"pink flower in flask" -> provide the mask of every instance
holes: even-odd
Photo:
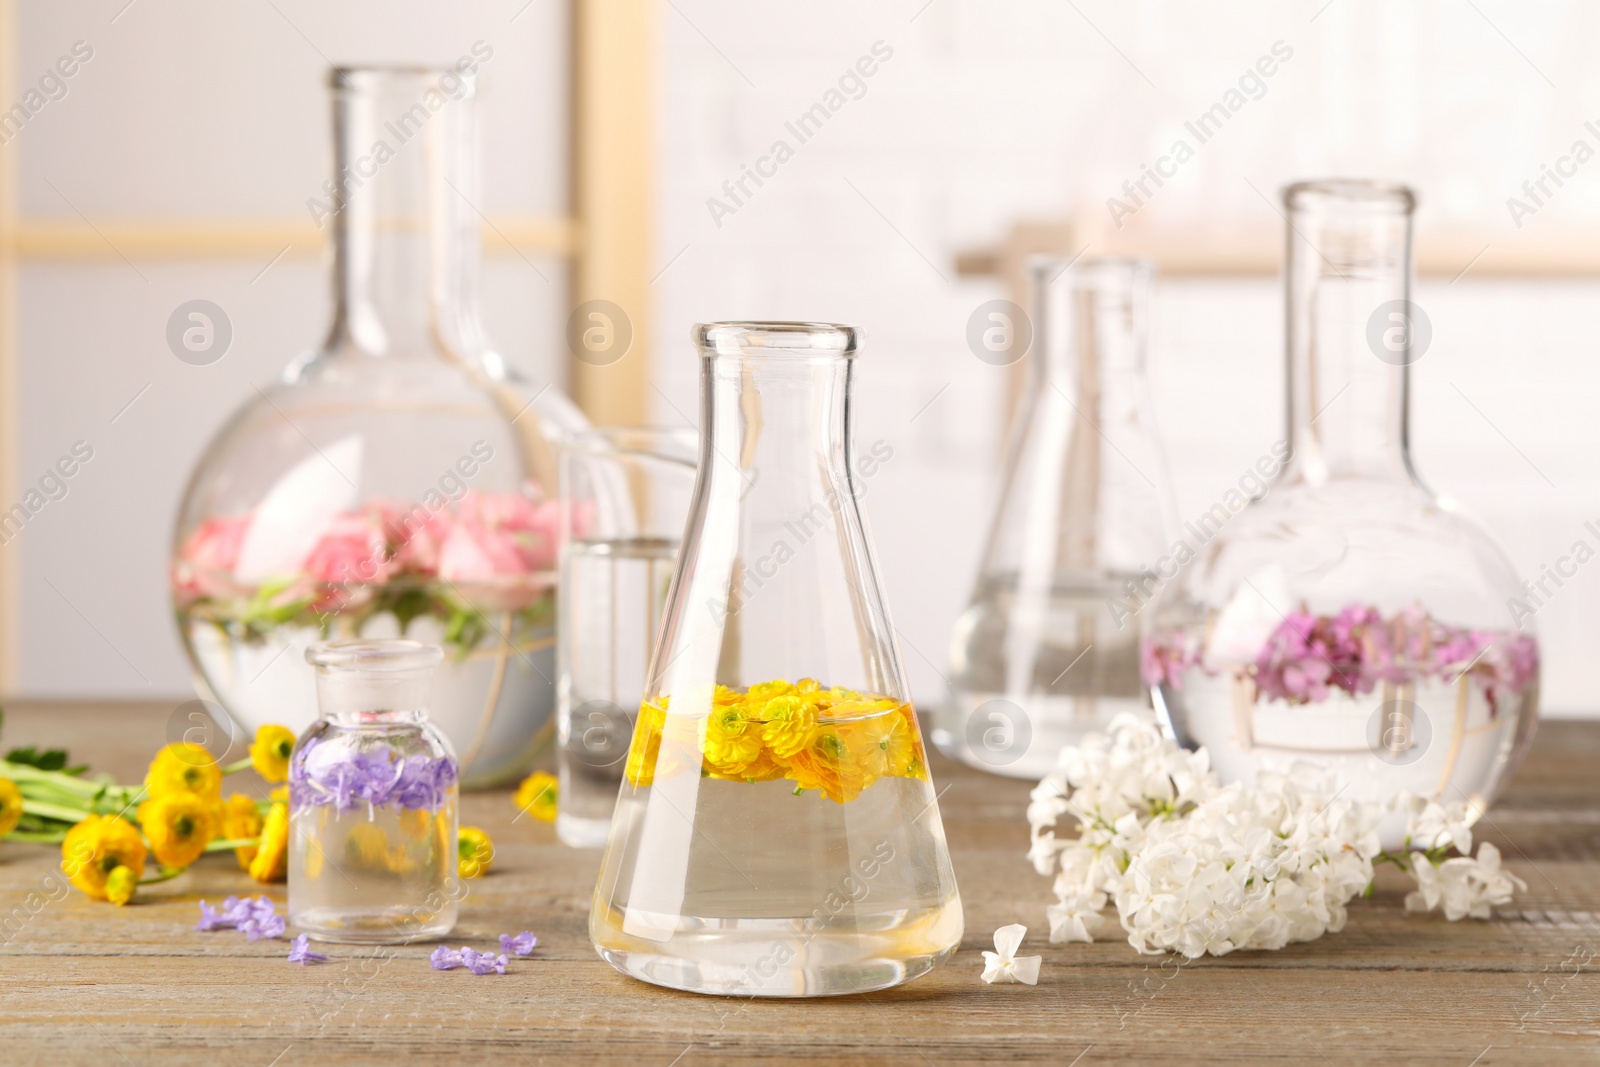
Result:
[[[331,584],[352,584],[379,583],[387,579],[386,549],[378,526],[362,513],[339,515],[306,558],[304,572],[315,581]]]
[[[384,502],[372,505],[391,550],[391,568],[393,573],[432,577],[438,573],[441,549],[451,530],[454,516],[445,508],[434,509],[425,504],[399,505]]]
[[[553,500],[537,500],[517,494],[484,494],[468,492],[457,505],[460,521],[493,532],[520,557],[527,571],[549,570],[555,566],[559,517],[559,503]]]
[[[453,583],[469,583],[481,586],[517,584],[504,582],[506,578],[518,578],[529,573],[531,569],[508,536],[484,527],[481,523],[462,517],[451,530],[440,549],[438,573],[441,579]]]
[[[251,514],[246,514],[205,519],[193,532],[180,550],[178,561],[174,564],[173,583],[180,598],[192,599],[225,594],[232,588],[232,573],[239,557],[240,549],[251,522]]]

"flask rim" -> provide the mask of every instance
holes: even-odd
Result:
[[[855,358],[865,337],[860,327],[833,323],[794,321],[721,321],[695,324],[690,335],[704,357],[737,356],[752,358],[819,358]]]
[[[1336,203],[1357,209],[1384,210],[1410,214],[1416,207],[1416,195],[1410,187],[1402,183],[1375,179],[1331,178],[1296,182],[1283,188],[1281,195],[1284,206],[1290,211]]]
[[[1041,252],[1028,255],[1024,261],[1025,271],[1048,284],[1096,284],[1110,282],[1134,283],[1151,279],[1155,272],[1155,264],[1148,259],[1126,256],[1085,257]]]
[[[369,90],[379,83],[397,84],[409,80],[424,82],[438,81],[448,76],[457,80],[457,88],[446,91],[446,95],[455,100],[475,97],[477,85],[476,70],[463,71],[451,65],[375,64],[350,64],[330,66],[327,73],[327,87],[337,93]]]
[[[320,671],[356,671],[389,673],[432,669],[443,661],[443,649],[437,645],[409,639],[364,639],[356,638],[315,643],[306,649],[305,660]]]

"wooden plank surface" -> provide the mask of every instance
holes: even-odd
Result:
[[[57,852],[8,842],[0,853],[0,1064],[205,1065],[461,1063],[552,1064],[575,1062],[677,1065],[793,1060],[810,1064],[1032,1062],[1060,1064],[1260,1062],[1470,1064],[1597,1062],[1600,1044],[1600,724],[1546,723],[1510,794],[1479,827],[1530,889],[1488,923],[1405,915],[1403,882],[1387,870],[1372,901],[1353,904],[1348,929],[1308,945],[1194,961],[1138,956],[1124,941],[1052,947],[1045,938],[1049,884],[1025,862],[1027,783],[993,778],[936,759],[933,769],[966,911],[966,939],[954,960],[920,981],[876,994],[804,1001],[711,998],[662,990],[624,977],[596,958],[587,938],[587,910],[599,856],[565,848],[545,824],[519,819],[504,792],[467,796],[463,820],[489,829],[499,848],[494,872],[473,885],[451,943],[488,948],[501,931],[537,930],[542,947],[503,977],[429,970],[427,945],[372,949],[333,946],[336,962],[307,968],[287,963],[284,941],[251,944],[232,932],[192,933],[198,898],[256,891],[230,857],[209,857],[178,880],[148,888],[137,905],[119,909],[72,894],[29,910],[28,893],[46,886]],[[75,755],[132,781],[166,736],[170,706],[14,706],[7,709],[6,745],[70,741]],[[994,928],[1014,920],[1031,928],[1025,949],[1045,958],[1039,987],[987,986],[977,977]],[[229,784],[262,790],[244,774]]]

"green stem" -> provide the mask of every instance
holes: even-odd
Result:
[[[211,841],[205,848],[205,852],[213,852],[230,850],[242,847],[259,847],[260,837],[249,837],[251,838],[216,840]]]
[[[64,841],[66,835],[65,831],[57,832],[33,831],[14,830],[3,839],[7,840],[41,844],[58,844]]]
[[[25,813],[66,821],[74,824],[85,818],[89,812],[85,810],[51,803],[47,801],[34,800],[25,797],[23,803],[23,809]]]
[[[18,782],[28,781],[46,783],[69,792],[76,793],[85,797],[91,797],[100,792],[105,784],[86,780],[57,771],[47,771],[27,765],[0,760],[0,776]]]
[[[141,886],[157,884],[177,877],[185,872],[187,868],[169,869],[163,868],[159,875],[149,878],[141,879],[137,884]]]
[[[221,774],[227,775],[248,769],[252,766],[252,760],[248,757],[221,767]]]
[[[79,793],[63,789],[53,783],[44,781],[29,781],[22,791],[25,799],[30,799],[76,807],[92,799]]]

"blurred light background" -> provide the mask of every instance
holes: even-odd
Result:
[[[978,303],[1009,293],[1005,264],[1041,233],[1068,252],[1149,254],[1160,266],[1151,361],[1154,398],[1185,518],[1207,508],[1281,433],[1280,186],[1297,178],[1343,175],[1400,179],[1419,189],[1417,300],[1431,317],[1435,339],[1415,371],[1414,447],[1425,478],[1486,522],[1527,577],[1600,529],[1600,362],[1600,160],[1566,164],[1529,214],[1507,205],[1583,141],[1600,153],[1600,73],[1590,55],[1600,8],[1574,0],[1284,0],[1197,5],[1168,0],[764,0],[459,0],[450,4],[367,0],[12,0],[0,5],[5,108],[25,98],[80,41],[93,52],[23,123],[0,127],[5,344],[0,345],[0,449],[7,508],[80,439],[95,452],[68,488],[3,545],[5,689],[17,696],[180,699],[190,691],[164,580],[176,505],[198,450],[236,406],[319,339],[328,319],[328,281],[306,206],[329,172],[325,67],[342,62],[452,62],[485,41],[481,211],[490,221],[485,318],[502,352],[531,378],[573,388],[596,415],[635,410],[664,425],[695,421],[697,363],[686,340],[692,321],[734,318],[830,319],[866,327],[857,440],[894,448],[868,487],[868,513],[919,704],[940,698],[949,631],[968,594],[996,487],[1009,374],[967,350],[966,321]],[[578,263],[610,251],[641,266],[615,296],[644,327],[634,348],[600,387],[572,382],[563,333]],[[1579,570],[1538,614],[1550,714],[1600,714],[1584,673],[1600,617],[1600,566]],[[1247,100],[1135,213],[1114,221],[1106,203],[1159,158],[1233,88]],[[177,361],[164,342],[168,314],[195,297],[221,304],[235,327],[228,356],[204,368]],[[654,137],[623,147],[626,175],[575,168],[573,147],[631,135],[584,99],[596,86],[635,96]],[[788,129],[867,55],[875,72],[844,84],[845,102],[803,143]],[[637,213],[571,220],[590,185],[638,198]],[[725,190],[783,139],[795,153],[735,202]],[[626,28],[626,47],[574,32],[585,21]],[[1278,54],[1273,75],[1239,85],[1260,57]]]

